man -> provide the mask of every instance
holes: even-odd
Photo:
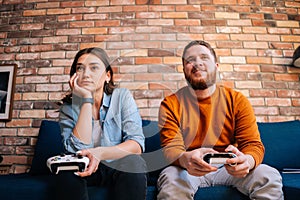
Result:
[[[162,171],[159,177],[158,184],[159,193],[158,200],[165,199],[192,199],[199,187],[207,187],[217,185],[225,185],[232,186],[252,199],[283,199],[282,184],[281,176],[277,170],[271,167],[261,163],[264,155],[264,147],[261,141],[254,113],[250,103],[245,96],[238,92],[226,87],[215,84],[218,65],[215,52],[207,42],[203,41],[192,41],[184,49],[182,58],[184,74],[188,84],[188,86],[182,88],[172,95],[167,97],[162,101],[159,113],[160,136],[164,154],[166,158],[171,164]],[[231,152],[237,155],[235,158],[226,159],[226,164],[220,166],[214,166],[209,164],[203,160],[203,156],[208,153],[215,153],[218,152]]]

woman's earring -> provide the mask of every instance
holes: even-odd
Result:
[[[107,79],[106,81],[107,85],[109,82]]]

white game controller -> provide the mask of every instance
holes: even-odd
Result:
[[[47,161],[47,165],[51,172],[58,175],[59,171],[78,171],[82,172],[85,171],[89,163],[89,159],[87,157],[75,154],[70,154],[64,155],[66,154],[61,154],[61,155],[50,157]]]
[[[203,160],[208,163],[214,166],[220,167],[221,166],[225,164],[227,159],[235,158],[237,156],[234,153],[230,152],[225,152],[221,153],[208,153],[204,155]],[[236,164],[235,162],[234,164],[230,164],[231,166],[235,166]]]

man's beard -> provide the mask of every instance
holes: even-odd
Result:
[[[186,79],[189,86],[193,88],[195,90],[204,90],[208,88],[216,83],[216,71],[209,73],[206,80],[201,78],[196,80],[191,77],[191,75],[188,76],[185,72],[184,74]]]

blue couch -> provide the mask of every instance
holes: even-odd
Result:
[[[52,156],[63,152],[63,147],[61,143],[61,139],[59,126],[57,122],[44,120],[41,124],[38,139],[35,148],[35,153],[29,173],[0,175],[0,199],[7,200],[41,200],[48,199],[51,195],[51,189],[50,187],[52,179],[49,171],[45,164],[47,159]],[[261,133],[261,137],[266,149],[266,154],[263,162],[277,168],[281,173],[286,168],[296,168],[300,169],[300,161],[299,157],[300,147],[300,121],[291,121],[287,122],[267,123],[258,123],[259,129]],[[156,181],[159,173],[164,164],[160,166],[156,163],[163,163],[164,161],[160,148],[158,129],[156,121],[151,121],[143,120],[143,128],[146,139],[146,153],[144,155],[150,170],[148,180],[147,200],[152,200],[156,199],[157,190],[156,187]],[[199,189],[195,196],[195,200],[202,199],[228,199],[232,200],[237,199],[249,199],[233,188],[225,186],[217,186],[215,187],[203,188]],[[285,199],[290,200],[299,199],[300,193],[300,173],[282,173],[283,179]],[[102,188],[91,186],[87,189],[91,200],[107,199],[107,192],[106,188]]]

